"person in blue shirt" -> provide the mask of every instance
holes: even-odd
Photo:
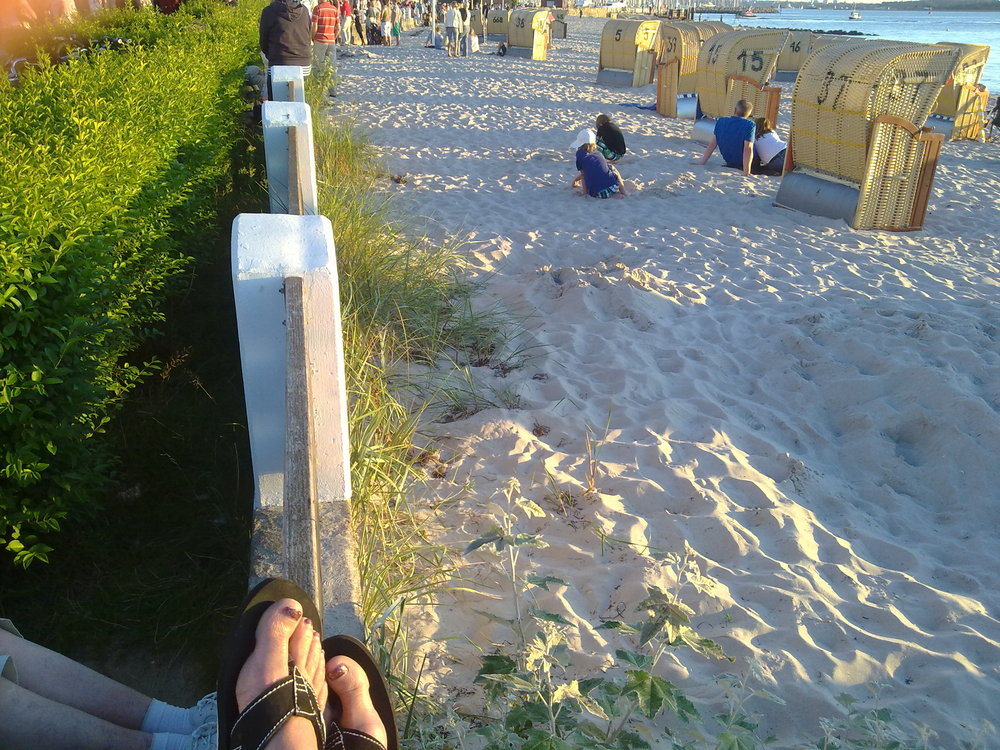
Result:
[[[597,198],[623,198],[627,195],[623,179],[616,168],[608,164],[607,160],[597,149],[597,139],[595,131],[591,129],[584,129],[579,132],[570,147],[576,148],[576,165],[579,173],[570,185],[574,187],[581,186],[581,194]]]
[[[746,176],[751,176],[751,167],[753,160],[753,149],[755,137],[755,122],[749,118],[753,110],[753,104],[746,100],[740,100],[735,107],[733,116],[720,118],[715,124],[714,133],[699,161],[691,162],[696,165],[704,165],[717,147],[727,166],[732,168],[741,169]]]

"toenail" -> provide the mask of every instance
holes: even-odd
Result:
[[[293,619],[298,619],[302,616],[302,612],[299,610],[289,606],[285,606],[282,611],[285,615]]]
[[[311,620],[308,618],[304,618],[303,620],[304,624],[309,625],[311,625]]]
[[[330,675],[332,679],[337,679],[341,677],[347,673],[347,667],[341,663],[332,670],[331,669]]]

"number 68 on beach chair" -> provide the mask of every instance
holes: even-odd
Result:
[[[943,136],[923,126],[946,79],[951,73],[957,52],[946,47],[898,42],[865,41],[828,46],[809,55],[796,79],[784,175],[774,205],[832,218],[841,218],[857,229],[913,230],[922,228]]]

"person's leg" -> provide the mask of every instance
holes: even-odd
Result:
[[[44,699],[48,699],[79,710],[126,728],[139,729],[151,702],[150,698],[86,667],[66,657],[0,629],[0,652],[12,656],[19,669],[19,680],[21,687]]]
[[[106,750],[111,747],[117,750],[148,750],[153,735],[120,726],[59,702],[51,700],[0,677],[0,746],[6,750]],[[22,675],[30,675],[29,669],[21,669]]]

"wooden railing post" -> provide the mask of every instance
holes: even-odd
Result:
[[[286,568],[289,579],[299,584],[312,598],[322,613],[323,603],[319,546],[319,527],[316,489],[315,485],[308,359],[306,345],[303,281],[302,276],[285,277],[285,295],[287,336],[286,347],[286,425],[284,503],[285,522],[284,528]]]

